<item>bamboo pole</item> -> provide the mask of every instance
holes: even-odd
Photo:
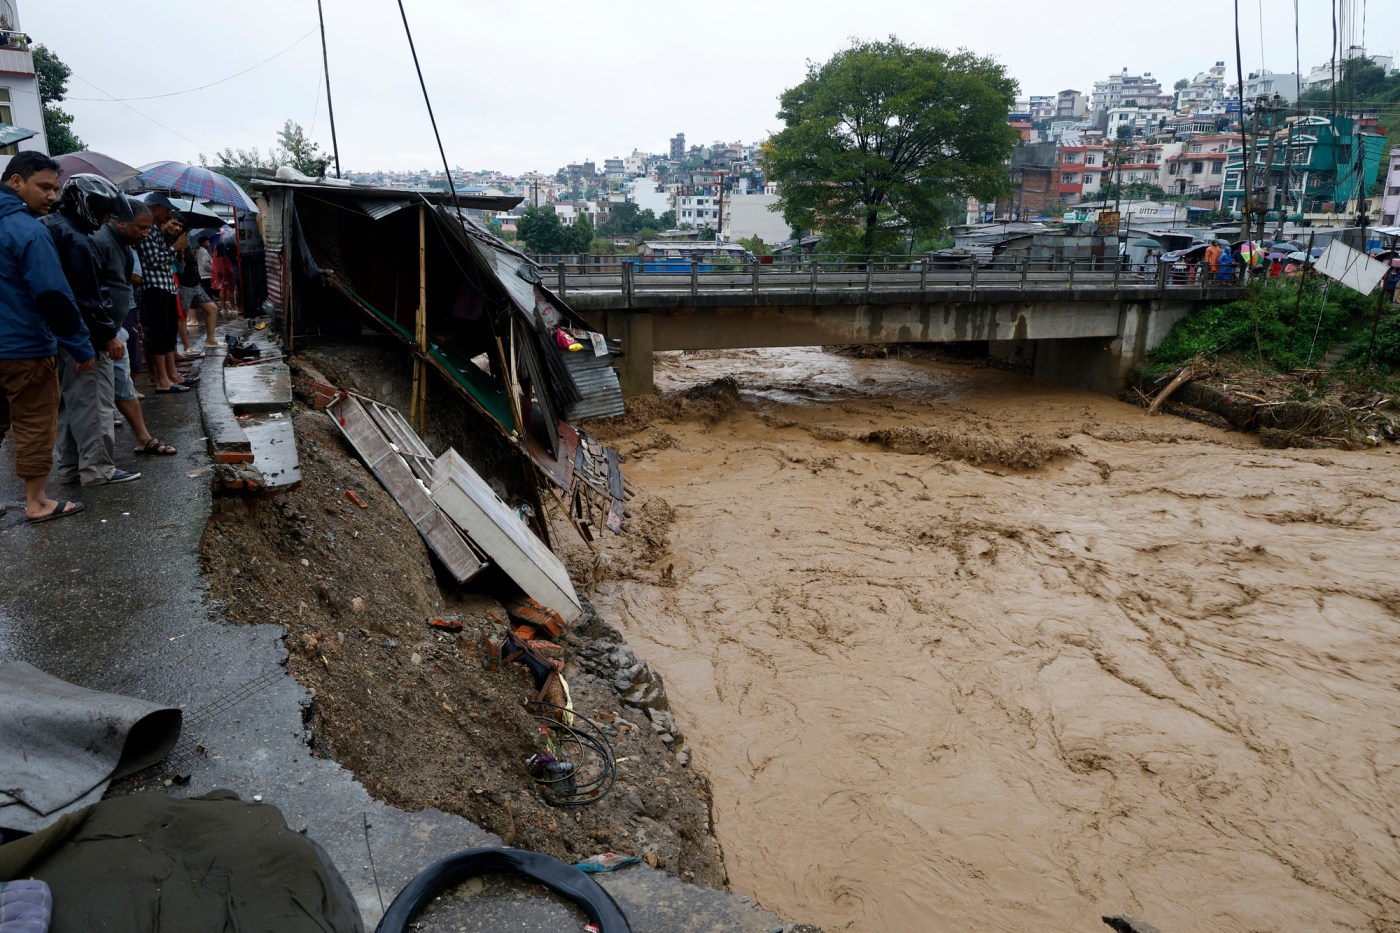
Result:
[[[418,219],[419,247],[419,299],[415,314],[415,336],[418,351],[414,359],[413,383],[410,416],[411,423],[421,435],[425,429],[426,419],[426,403],[427,371],[425,361],[428,350],[426,323],[426,202],[419,204]]]

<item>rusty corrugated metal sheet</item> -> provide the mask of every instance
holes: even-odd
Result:
[[[564,354],[563,358],[571,379],[578,390],[579,400],[565,409],[564,417],[571,423],[621,415],[625,408],[617,374],[612,364],[612,355],[596,356],[589,350]]]

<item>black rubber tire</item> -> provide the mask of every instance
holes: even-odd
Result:
[[[515,873],[537,881],[579,906],[602,933],[632,933],[628,921],[612,897],[587,874],[550,856],[530,851],[506,848],[480,848],[466,850],[438,861],[411,880],[396,896],[376,928],[376,933],[405,933],[408,925],[425,904],[445,890],[472,877],[489,873]]]

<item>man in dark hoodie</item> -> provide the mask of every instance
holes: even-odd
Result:
[[[70,176],[60,192],[58,207],[41,221],[48,229],[96,353],[96,365],[85,374],[77,371],[75,358],[61,350],[59,354],[59,372],[63,403],[60,415],[55,460],[61,483],[81,482],[85,486],[112,484],[138,479],[141,474],[120,469],[115,465],[112,447],[106,442],[114,400],[114,361],[125,355],[125,345],[119,338],[120,321],[102,281],[101,259],[91,237],[113,214],[128,222],[133,216],[125,199],[107,179],[89,173]]]
[[[82,503],[54,500],[45,495],[56,434],[59,400],[56,357],[60,343],[71,356],[78,371],[87,372],[94,367],[94,355],[86,329],[48,233],[35,218],[49,211],[59,196],[58,164],[42,153],[27,150],[12,157],[0,176],[0,438],[12,434],[17,474],[25,484],[27,521],[40,522],[75,514],[83,509]]]

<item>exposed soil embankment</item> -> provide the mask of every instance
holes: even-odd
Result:
[[[576,709],[601,723],[617,757],[617,780],[608,796],[589,806],[564,809],[547,804],[524,764],[537,751],[538,722],[522,703],[536,692],[522,667],[493,663],[492,656],[503,635],[505,583],[488,570],[463,592],[443,593],[417,531],[321,412],[301,411],[294,416],[304,481],[300,488],[263,503],[219,497],[200,549],[211,592],[233,621],[284,625],[290,670],[314,697],[306,722],[306,740],[313,750],[344,765],[378,798],[407,809],[433,807],[463,815],[515,846],[545,852],[571,862],[600,851],[634,854],[685,879],[718,887],[726,881],[721,859],[710,831],[707,783],[683,765],[687,757],[664,745],[651,715],[619,698],[642,687],[655,691],[645,667],[611,626],[592,615],[561,640]],[[459,613],[465,625],[459,634],[430,628],[429,617]]]

